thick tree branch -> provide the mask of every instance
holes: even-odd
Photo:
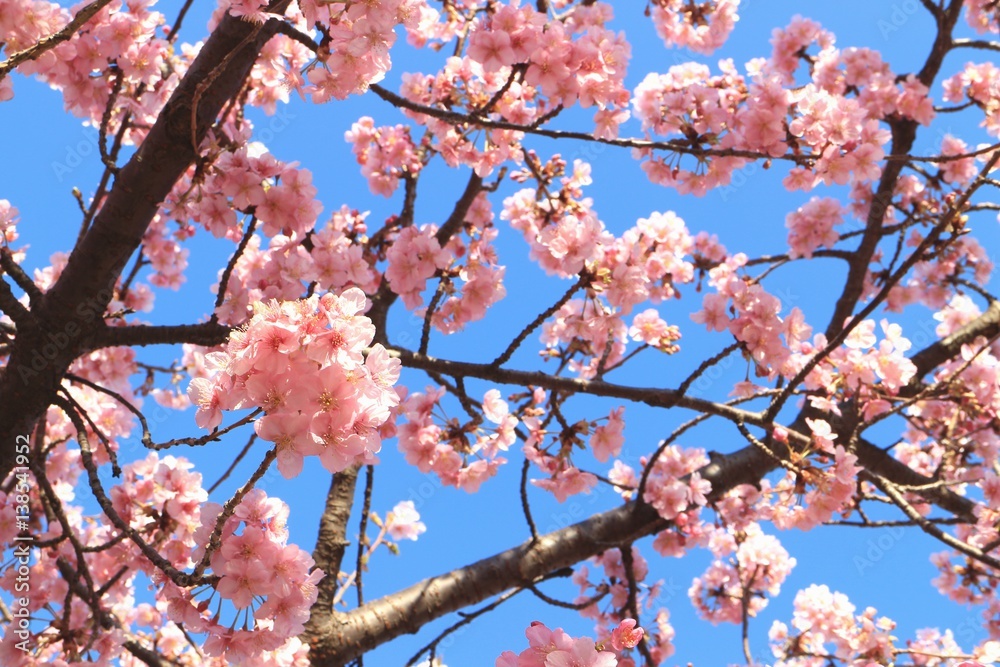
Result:
[[[346,613],[336,613],[329,619],[309,627],[303,639],[310,644],[310,659],[314,667],[340,667],[356,657],[401,635],[415,633],[428,622],[513,588],[528,586],[551,572],[574,564],[612,548],[658,532],[670,525],[645,503],[631,502],[563,529],[539,537],[514,548],[443,575],[432,578]],[[708,500],[715,500],[742,484],[756,485],[764,476],[777,467],[775,459],[759,447],[751,445],[730,454],[713,456],[712,461],[697,472],[713,486]],[[873,473],[900,486],[923,487],[933,482],[870,443],[861,442],[858,449],[859,462]],[[968,521],[975,521],[972,502],[942,487],[922,488],[917,494]],[[789,433],[795,438],[809,438],[801,433]]]
[[[917,371],[908,386],[899,391],[902,396],[911,396],[919,390],[923,377],[939,365],[957,356],[961,351],[961,347],[981,336],[990,339],[996,337],[1000,331],[1000,301],[991,301],[988,308],[985,312],[950,335],[927,347],[911,357],[911,361],[916,365]]]
[[[969,523],[976,523],[976,518],[973,511],[976,505],[973,501],[952,491],[944,486],[930,486],[934,481],[909,467],[869,441],[860,439],[854,452],[858,458],[858,462],[868,473],[883,478],[900,487],[928,487],[920,489],[919,496]]]
[[[231,327],[211,322],[189,325],[160,325],[152,326],[142,325],[122,327],[104,327],[97,332],[92,341],[93,349],[117,346],[140,346],[184,343],[212,347],[224,343],[232,331]]]
[[[1000,42],[984,40],[962,38],[960,39],[955,39],[952,43],[952,48],[970,48],[983,50],[1000,51]]]
[[[13,466],[15,436],[29,432],[51,402],[65,372],[74,359],[92,343],[93,334],[103,328],[103,314],[114,293],[114,286],[129,258],[133,255],[159,206],[181,175],[192,165],[197,155],[191,143],[192,134],[200,141],[227,102],[239,91],[261,48],[274,32],[273,28],[263,30],[229,14],[222,19],[166,105],[141,146],[119,173],[99,213],[70,257],[60,277],[32,312],[38,325],[19,330],[0,387],[0,479],[6,476]],[[269,10],[283,13],[288,0],[282,0]],[[257,37],[247,40],[257,30]]]
[[[330,619],[307,633],[311,664],[315,667],[331,667],[340,666],[371,649],[403,634],[413,633],[430,621],[457,610],[483,601],[512,588],[529,585],[556,569],[568,566],[615,546],[653,533],[667,525],[652,508],[646,505],[630,503],[592,518],[465,567],[421,582],[399,592],[367,604],[349,613],[336,614]]]
[[[885,214],[891,204],[896,185],[905,162],[887,160],[870,206],[862,239],[851,263],[843,292],[838,299],[826,332],[827,339],[831,338],[843,328],[845,321],[852,313],[862,295],[865,277],[881,236]],[[925,85],[930,87],[938,73],[952,42],[952,32],[959,17],[962,4],[960,0],[953,0],[947,11],[937,18],[938,30],[930,53],[917,77]],[[900,118],[891,123],[892,136],[891,155],[908,154],[912,149],[916,136],[917,122]]]
[[[346,532],[354,500],[359,467],[356,465],[333,475],[327,497],[324,511],[320,521],[319,533],[313,555],[317,567],[325,572],[326,576],[319,582],[317,599],[311,609],[311,614],[307,627],[307,633],[313,632],[316,627],[328,621],[332,614],[341,564],[347,548],[350,544],[346,537]]]

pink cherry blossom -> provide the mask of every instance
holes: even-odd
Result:
[[[389,534],[396,540],[407,539],[416,541],[419,535],[426,531],[426,525],[419,521],[420,515],[416,510],[413,501],[406,500],[399,503],[394,507],[387,520]]]

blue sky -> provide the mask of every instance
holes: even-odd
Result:
[[[839,526],[777,534],[798,564],[780,594],[750,626],[754,654],[767,662],[767,632],[773,620],[790,621],[794,592],[818,582],[847,594],[860,611],[870,604],[899,623],[897,635],[906,639],[919,627],[952,627],[964,649],[985,637],[976,613],[943,600],[928,582],[935,574],[927,555],[944,549],[916,529],[859,531]],[[21,210],[20,243],[29,245],[27,267],[44,267],[51,252],[70,249],[81,219],[70,189],[91,193],[100,174],[95,131],[63,113],[60,96],[42,85],[16,76],[14,101],[0,105],[0,155],[0,194]],[[556,152],[593,163],[594,184],[586,190],[606,227],[618,234],[654,211],[675,210],[693,231],[714,232],[728,248],[754,254],[784,252],[784,216],[814,196],[845,196],[838,187],[790,195],[779,185],[785,168],[744,167],[728,188],[694,199],[650,184],[627,150],[535,139],[530,145],[543,156]],[[418,542],[402,544],[398,558],[383,551],[372,560],[364,585],[369,599],[514,546],[529,537],[518,504],[519,454],[475,496],[447,488],[405,464],[392,441],[387,441],[377,470],[373,509],[383,514],[400,500],[414,499],[429,530]],[[918,70],[929,48],[933,23],[915,0],[897,3],[752,1],[743,3],[740,21],[727,46],[711,57],[692,56],[714,67],[719,57],[732,57],[739,68],[752,57],[769,55],[770,30],[802,12],[836,33],[838,46],[867,46],[880,50],[896,73]],[[312,171],[326,215],[344,204],[370,212],[373,225],[399,210],[400,196],[388,200],[372,197],[342,135],[360,115],[372,115],[378,125],[406,122],[398,111],[371,95],[316,107],[296,99],[275,117],[251,114],[259,129],[271,132],[269,147],[281,160],[297,160]],[[457,360],[492,359],[526,323],[567,288],[527,261],[527,247],[518,233],[502,226],[497,246],[506,269],[507,296],[486,319],[454,337],[432,337],[430,354]],[[716,665],[742,661],[738,626],[713,626],[696,618],[686,594],[691,581],[709,565],[708,552],[696,551],[681,560],[657,558],[646,540],[643,547],[655,578],[667,582],[662,600],[677,631],[677,653],[667,664]],[[536,619],[576,634],[590,634],[591,623],[572,612],[551,608],[524,593],[469,627],[442,653],[448,665],[491,665],[502,650],[524,648],[523,628]],[[687,317],[702,301],[690,286],[681,300],[658,307],[665,319],[682,327],[681,354],[669,357],[649,352],[631,366],[608,376],[609,381],[675,387],[703,358],[729,344],[722,334],[707,335]],[[233,248],[202,233],[192,242],[187,284],[177,293],[157,291],[157,309],[146,318],[159,324],[193,322],[208,313],[214,298],[208,289]],[[797,305],[816,328],[824,327],[845,272],[839,262],[819,259],[778,270],[765,286],[782,300],[784,312]],[[292,541],[311,551],[330,476],[316,464],[290,483],[274,472],[264,479],[264,489],[290,503]],[[642,12],[643,3],[619,3],[614,26],[628,35],[634,49],[627,85],[632,88],[648,73],[693,58],[688,52],[665,49]],[[689,413],[626,406],[626,446],[622,458],[633,465]],[[557,529],[617,503],[615,493],[603,490],[559,504],[539,490],[530,494],[539,529]],[[468,177],[436,165],[421,179],[417,222],[442,222]],[[172,452],[191,458],[211,485],[246,440],[240,435],[205,448]],[[969,114],[952,114],[921,130],[916,151],[928,154],[946,130],[961,135],[972,145],[986,138]],[[452,616],[374,652],[369,665],[398,665],[457,617]],[[742,445],[732,425],[710,423],[680,440],[682,445],[726,452]],[[402,39],[392,55],[396,64],[384,85],[395,90],[402,72],[436,70],[438,54],[408,50]],[[747,371],[741,360],[726,367],[722,376],[694,388],[699,396],[722,398]],[[155,421],[155,440],[198,433],[190,411]],[[388,324],[389,339],[400,344],[418,339],[421,325],[398,307]],[[937,324],[920,308],[898,320],[916,343]],[[180,37],[189,43],[203,38],[209,4],[197,3]],[[971,225],[989,252],[998,247],[996,220],[982,213]],[[260,442],[219,492],[229,492],[251,473],[265,450]],[[605,415],[615,404],[581,397],[572,403],[575,417]],[[510,366],[536,368],[537,337],[531,335]],[[179,358],[179,349],[141,350],[139,359],[160,363]],[[943,68],[946,77],[967,60],[985,60],[978,51],[951,55]],[[542,588],[555,597],[572,598],[577,591],[567,582],[548,582]],[[429,381],[420,373],[406,372],[402,381],[418,392]],[[492,198],[495,211],[517,185],[507,183]],[[582,457],[582,466],[604,475],[609,467]],[[162,2],[158,9],[172,18],[180,2]],[[470,395],[481,396],[489,386],[470,382]],[[639,135],[638,123],[629,122],[622,134]],[[892,428],[879,430],[889,443]]]

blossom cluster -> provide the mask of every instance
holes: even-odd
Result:
[[[696,471],[709,463],[708,459],[703,449],[684,449],[675,445],[669,445],[663,449],[652,463],[645,490],[644,500],[657,510],[664,519],[672,520],[684,513],[697,510],[707,504],[706,496],[711,492],[711,484]]]
[[[110,2],[91,19],[91,29],[75,33],[71,38],[18,68],[21,73],[34,76],[62,92],[67,110],[96,124],[100,123],[110,96],[111,82],[120,76],[122,93],[135,92],[140,85],[149,92],[140,102],[129,108],[130,112],[152,123],[162,101],[177,84],[186,68],[186,56],[171,52],[171,46],[164,36],[156,34],[166,21],[163,15],[150,9],[154,1],[139,0],[132,2]],[[58,4],[43,1],[30,3],[6,0],[0,4],[0,34],[4,35],[5,48],[8,54],[22,50],[59,31],[70,21],[72,14]],[[8,77],[0,87],[0,99],[13,97]],[[125,109],[123,104],[112,113],[116,123]],[[140,130],[125,137],[129,141],[144,136],[144,131]]]
[[[984,111],[984,118],[981,124],[992,137],[1000,136],[1000,114],[995,112],[1000,102],[1000,88],[997,84],[1000,68],[991,62],[977,64],[969,62],[962,71],[950,77],[943,82],[945,100],[956,104],[973,103]]]
[[[434,413],[440,414],[440,401],[446,389],[428,387],[425,393],[414,393],[407,396],[400,406],[402,416],[407,420],[397,426],[399,448],[409,463],[425,473],[434,472],[446,486],[453,486],[470,493],[476,492],[485,481],[495,475],[500,465],[506,463],[506,459],[498,454],[507,451],[516,439],[514,430],[518,423],[517,417],[510,413],[509,405],[501,396],[498,389],[487,390],[482,403],[482,412],[491,427],[484,427],[481,421],[471,420],[463,424],[455,418],[440,423]]]
[[[988,0],[968,0],[964,3],[966,10],[966,18],[968,22],[977,32],[982,33],[989,32],[996,33],[1000,32],[1000,16],[997,11],[996,5]]]
[[[408,127],[401,125],[389,127],[375,127],[374,120],[366,115],[353,124],[351,129],[345,133],[345,138],[353,147],[353,152],[373,193],[388,197],[392,195],[402,178],[415,178],[423,166],[416,147],[411,139]]]
[[[500,231],[494,224],[494,215],[489,201],[481,192],[473,201],[465,220],[464,235],[454,235],[445,247],[456,259],[449,268],[445,277],[445,282],[439,289],[448,296],[440,300],[437,309],[432,313],[431,322],[436,329],[448,335],[461,330],[469,323],[483,319],[489,308],[507,295],[504,280],[506,269],[499,261],[494,243]]]
[[[190,590],[180,588],[161,575],[163,586],[158,596],[166,602],[166,617],[190,631],[209,635],[203,647],[207,654],[225,659],[232,664],[258,664],[253,661],[263,652],[277,650],[303,631],[312,604],[317,596],[316,585],[325,573],[315,568],[312,558],[297,546],[287,543],[288,533],[287,527],[288,505],[253,488],[244,496],[231,515],[224,519],[218,537],[220,546],[209,556],[212,571],[218,577],[208,601],[198,601]],[[199,546],[191,556],[201,559],[223,515],[222,506],[210,502],[202,507],[201,522],[194,535],[194,542]],[[209,604],[216,594],[223,600],[228,600],[238,612],[252,612],[253,622],[240,629],[225,624],[209,610]]]
[[[781,308],[780,300],[767,292],[760,284],[740,276],[737,272],[747,261],[746,256],[739,252],[709,271],[710,282],[719,292],[705,294],[702,310],[691,315],[692,321],[703,324],[711,331],[728,331],[745,346],[755,364],[759,375],[790,374],[792,370],[784,367],[790,356],[788,348],[782,340],[783,335],[791,347],[812,331],[804,324],[801,312],[796,307],[784,321],[779,315]],[[730,299],[735,316],[731,319],[729,315]]]
[[[596,375],[603,357],[605,370],[614,367],[622,357],[629,337],[668,353],[677,353],[680,331],[663,320],[653,308],[636,315],[629,327],[621,317],[646,300],[655,303],[679,296],[678,285],[694,281],[696,263],[721,259],[726,253],[716,239],[704,233],[692,236],[681,218],[672,212],[651,214],[617,237],[608,232],[592,207],[591,199],[583,197],[583,187],[591,183],[590,165],[576,159],[571,172],[563,176],[567,166],[557,154],[543,165],[530,155],[536,166],[515,176],[517,180],[537,178],[540,188],[526,188],[505,199],[501,216],[523,234],[530,247],[530,257],[551,274],[561,277],[577,275],[587,280],[588,298],[568,300],[544,326],[541,341],[547,346],[543,356],[555,356],[561,346],[582,352],[583,360],[572,359],[569,368],[587,379]]]
[[[505,650],[495,662],[496,667],[623,667],[634,665],[630,658],[621,659],[617,653],[635,647],[644,635],[643,628],[636,627],[635,619],[626,619],[612,632],[609,643],[614,650],[610,651],[586,637],[574,638],[560,628],[552,630],[539,621],[533,621],[526,631],[529,647],[519,654]]]
[[[647,632],[635,627],[635,621],[627,617],[629,596],[629,576],[620,548],[608,549],[590,560],[601,569],[596,583],[590,580],[590,566],[580,565],[573,574],[572,581],[581,589],[574,602],[582,606],[589,600],[599,600],[580,609],[580,615],[595,621],[595,635],[604,646],[610,645],[621,652],[621,636],[630,636],[636,644],[641,637],[657,665],[674,653],[673,639],[674,631],[669,622],[669,612],[662,607],[657,610],[655,618],[655,631]],[[649,565],[637,547],[632,545],[630,567],[632,580],[636,582],[636,610],[653,606],[663,593],[663,581],[648,583]],[[631,656],[619,654],[619,665],[631,665]]]
[[[798,652],[806,654],[827,653],[826,645],[833,645],[832,654],[841,659],[849,659],[856,654],[864,654],[870,659],[882,662],[891,662],[893,657],[891,632],[896,624],[885,617],[875,618],[876,610],[870,607],[860,616],[854,616],[855,608],[843,594],[830,591],[827,586],[813,585],[796,595],[794,602],[795,611],[792,626],[799,634],[792,635],[787,625],[777,621],[773,624],[770,633],[771,642],[777,656],[783,659],[794,658]]]
[[[809,202],[786,217],[786,226],[789,230],[788,242],[791,249],[789,256],[793,258],[800,257],[811,258],[814,251],[821,246],[833,247],[839,239],[839,235],[833,228],[843,222],[841,205],[835,199],[814,197]]]
[[[17,226],[20,211],[7,199],[0,199],[0,237],[6,245],[12,243],[18,239]]]
[[[417,27],[420,17],[419,6],[425,4],[416,0],[391,0],[375,3],[358,2],[340,3],[328,3],[315,0],[304,0],[299,4],[308,25],[322,24],[330,41],[325,45],[318,65],[310,67],[307,75],[310,85],[308,91],[314,103],[322,103],[333,99],[342,100],[352,94],[365,92],[370,84],[380,81],[391,66],[390,50],[396,39],[394,28],[401,24],[411,29]]]
[[[356,463],[372,463],[382,444],[379,429],[385,425],[399,400],[392,386],[398,378],[400,364],[379,344],[364,354],[375,333],[370,320],[362,314],[367,300],[362,290],[352,287],[339,296],[328,294],[294,302],[255,304],[254,315],[245,326],[233,332],[222,351],[209,353],[204,357],[210,376],[193,379],[188,392],[198,408],[195,421],[203,428],[214,429],[221,423],[223,411],[257,407],[265,413],[254,425],[259,436],[276,444],[278,470],[288,479],[301,473],[305,456],[318,456],[325,469],[337,473]]]
[[[886,617],[877,615],[876,608],[870,607],[855,615],[856,608],[843,593],[831,591],[826,585],[813,585],[796,594],[791,628],[783,622],[775,621],[770,630],[771,647],[775,656],[787,667],[812,667],[829,660],[868,665],[893,664],[900,654],[908,654],[915,664],[930,665],[954,664],[958,667],[983,667],[1000,659],[1000,642],[988,639],[975,647],[971,655],[962,651],[949,630],[943,633],[936,629],[924,629],[916,631],[916,639],[908,641],[905,648],[895,646],[896,637],[891,634],[897,623]]]
[[[737,531],[722,529],[713,531],[708,544],[715,559],[703,575],[694,579],[688,593],[699,614],[714,623],[725,622],[737,624],[742,622],[745,607],[746,614],[753,617],[768,604],[768,595],[775,596],[796,563],[775,537],[764,533],[758,524],[752,523]]]
[[[685,47],[694,52],[709,55],[724,44],[739,19],[737,11],[741,0],[720,0],[712,2],[692,2],[688,0],[654,0],[651,17],[658,34],[668,47]]]
[[[356,242],[367,233],[366,214],[343,206],[332,214],[324,226],[304,236],[289,237],[282,234],[274,236],[264,248],[259,235],[250,236],[232,272],[223,302],[216,312],[222,322],[237,325],[244,323],[252,312],[251,303],[272,300],[292,300],[300,297],[308,284],[315,283],[316,287],[324,291],[341,292],[350,287],[356,287],[370,293],[377,291],[381,274],[374,268],[375,260],[368,248]]]
[[[483,71],[508,73],[514,65],[525,66],[524,81],[546,96],[550,107],[570,106],[578,102],[584,108],[595,106],[602,109],[624,106],[627,102],[627,92],[622,85],[630,53],[629,47],[622,34],[616,34],[603,26],[612,19],[612,6],[605,3],[595,3],[573,12],[571,20],[565,23],[554,21],[527,5],[519,6],[516,1],[508,5],[502,5],[470,33],[468,56],[483,67]]]
[[[486,6],[485,14],[471,29],[466,55],[451,57],[437,74],[405,73],[400,94],[411,102],[433,108],[456,110],[464,107],[473,120],[463,124],[411,110],[406,114],[429,129],[433,139],[428,146],[450,166],[467,165],[484,177],[509,158],[518,161],[523,157],[520,145],[523,131],[495,128],[472,133],[475,116],[526,126],[557,114],[565,107],[576,105],[586,108],[594,107],[595,137],[617,137],[619,125],[628,119],[628,91],[622,86],[630,53],[623,34],[616,34],[605,26],[612,18],[611,6],[601,1],[578,6],[558,20],[530,7],[516,3]]]
[[[706,65],[687,63],[671,67],[666,74],[649,73],[635,89],[631,107],[647,132],[673,139],[678,149],[689,148],[698,155],[696,170],[681,168],[681,154],[661,155],[650,147],[635,150],[652,182],[676,188],[681,193],[705,194],[710,189],[729,184],[733,172],[749,162],[740,152],[750,152],[765,157],[810,155],[808,160],[796,159],[784,182],[787,189],[811,190],[818,185],[870,183],[881,175],[880,161],[891,135],[879,122],[900,116],[927,125],[935,114],[929,88],[913,75],[898,78],[875,50],[860,48],[836,49],[834,36],[811,20],[796,17],[787,28],[774,30],[772,58],[750,61],[744,77],[730,59],[719,62],[720,74],[714,76]],[[708,52],[724,39],[735,17],[736,2],[694,3],[677,1],[655,3],[653,15],[666,39]],[[964,79],[953,77],[948,96],[960,102],[975,76],[970,65]],[[997,93],[983,84],[969,90],[970,99],[985,106]],[[808,61],[810,81],[792,89],[800,63]],[[698,14],[698,24],[688,22],[692,13]],[[820,51],[814,56],[806,51],[815,45]],[[978,72],[981,81],[990,80]]]
[[[408,308],[415,308],[422,304],[422,293],[426,287],[427,280],[431,278],[440,270],[448,266],[451,260],[450,252],[442,248],[435,235],[437,228],[433,225],[425,225],[419,228],[412,226],[406,227],[399,232],[394,243],[387,253],[388,266],[384,275],[394,293],[400,295]]]
[[[262,223],[262,231],[269,236],[281,235],[300,237],[314,226],[321,207],[315,199],[317,191],[312,184],[312,174],[308,169],[301,169],[294,163],[288,164],[276,159],[262,144],[254,142],[239,146],[235,150],[222,152],[216,159],[199,191],[199,202],[188,213],[216,238],[226,237],[237,241],[240,237],[236,211],[251,213]]]

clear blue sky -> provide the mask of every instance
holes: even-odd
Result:
[[[899,623],[896,635],[906,639],[919,627],[952,627],[964,649],[983,639],[977,611],[959,608],[941,598],[929,583],[935,572],[927,556],[944,548],[915,529],[895,533],[829,527],[777,535],[799,563],[780,594],[751,625],[753,653],[768,662],[767,633],[773,620],[790,621],[794,593],[815,582],[847,594],[860,611],[870,604]],[[70,191],[76,185],[87,197],[96,185],[100,164],[95,147],[96,132],[63,113],[59,95],[18,75],[14,101],[0,105],[1,197],[21,209],[20,242],[29,245],[27,267],[42,268],[53,251],[70,249],[81,219]],[[654,211],[676,210],[692,231],[711,230],[728,248],[752,255],[785,251],[785,215],[815,195],[844,197],[842,188],[787,194],[779,183],[785,168],[750,166],[737,176],[733,187],[695,199],[649,184],[628,151],[540,140],[531,144],[542,156],[556,152],[593,163],[594,184],[587,191],[606,226],[618,234]],[[374,558],[364,585],[369,599],[516,545],[528,537],[518,504],[519,454],[475,496],[444,488],[404,463],[393,441],[387,441],[377,471],[373,508],[383,514],[400,500],[415,499],[429,531],[416,543],[404,542],[399,558],[384,552]],[[751,1],[741,8],[741,18],[727,46],[711,58],[693,57],[714,67],[719,57],[732,57],[739,67],[753,56],[768,56],[770,31],[800,12],[814,18],[836,34],[838,46],[867,46],[880,50],[897,74],[919,69],[929,48],[933,24],[924,11],[906,12],[920,3]],[[372,95],[317,107],[295,99],[277,120],[253,114],[259,128],[273,129],[272,153],[311,169],[326,215],[344,204],[371,212],[373,225],[398,210],[400,199],[372,198],[342,134],[358,116],[371,114],[379,125],[405,122],[397,111]],[[548,279],[527,260],[527,247],[518,233],[500,226],[499,255],[507,267],[507,297],[486,319],[454,337],[431,339],[431,355],[468,360],[494,357],[512,336],[567,288],[565,283]],[[742,661],[738,626],[715,627],[696,618],[686,593],[692,579],[708,567],[709,554],[698,551],[681,560],[657,558],[646,540],[642,546],[656,577],[668,582],[664,599],[677,632],[677,653],[667,664],[717,665]],[[522,650],[524,628],[535,618],[577,634],[590,634],[592,624],[573,612],[552,608],[524,594],[467,628],[442,654],[450,667],[490,665],[503,649]],[[686,317],[702,300],[688,287],[682,300],[658,308],[667,321],[680,325],[682,354],[667,358],[653,353],[609,380],[673,387],[702,359],[730,342],[722,334],[707,335]],[[209,312],[213,297],[208,290],[233,247],[200,234],[192,244],[188,282],[178,293],[157,291],[157,309],[147,318],[156,323],[194,322]],[[825,326],[844,271],[832,260],[818,260],[777,271],[766,287],[783,301],[784,312],[798,305],[816,328]],[[291,504],[291,540],[310,551],[330,476],[316,464],[289,483],[275,473],[265,478],[264,489]],[[638,3],[617,3],[615,24],[633,43],[633,57],[627,84],[632,89],[648,71],[663,71],[693,54],[664,49]],[[622,458],[633,465],[688,414],[626,406],[627,442]],[[616,503],[614,493],[603,490],[559,504],[539,490],[530,494],[540,530],[556,529]],[[421,179],[417,222],[442,222],[468,176],[437,167]],[[950,115],[921,130],[916,149],[926,155],[948,130],[974,144],[986,138],[968,116]],[[213,482],[246,440],[241,436],[202,449],[173,451],[196,461],[208,484]],[[400,665],[454,616],[375,651],[367,660],[369,665]],[[736,429],[720,422],[694,431],[680,443],[728,453],[742,444]],[[386,86],[395,89],[401,72],[437,69],[435,53],[412,53],[400,39]],[[197,434],[190,410],[156,425],[155,439]],[[400,309],[389,322],[389,339],[398,343],[419,339],[419,325]],[[703,396],[722,398],[747,370],[740,361],[710,386],[696,387]],[[197,3],[182,32],[182,41],[202,40],[210,5]],[[935,323],[925,310],[900,319],[909,337],[919,342]],[[971,222],[987,250],[999,248],[996,221],[988,213]],[[250,474],[265,450],[260,442],[222,490],[229,492]],[[606,414],[612,403],[578,398],[576,417]],[[179,349],[140,350],[141,360],[164,363],[180,357]],[[511,365],[534,368],[537,338],[532,336]],[[943,70],[948,76],[967,59],[987,59],[970,51],[949,57]],[[542,586],[550,594],[570,599],[576,593],[568,582]],[[420,373],[405,372],[403,381],[419,392],[428,381]],[[495,210],[514,187],[509,183],[492,197]],[[604,475],[609,467],[581,457],[584,466]],[[157,7],[172,18],[180,3],[172,0]],[[622,134],[638,135],[638,123],[629,122]],[[488,386],[471,384],[470,395],[481,396]],[[882,429],[888,444],[892,430]]]

